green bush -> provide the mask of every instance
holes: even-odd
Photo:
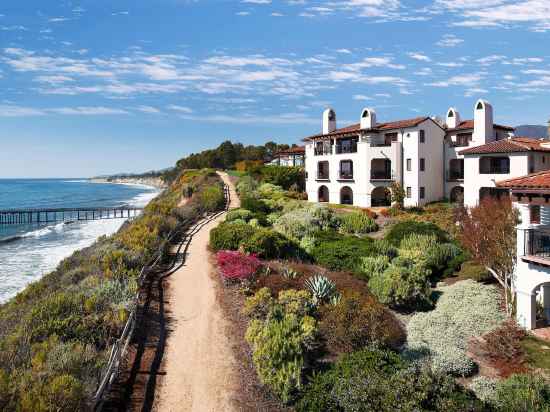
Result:
[[[333,223],[333,215],[331,210],[323,206],[314,205],[306,208],[296,209],[282,215],[273,223],[273,228],[287,237],[298,241],[307,236],[313,236],[317,231],[326,230],[332,227]]]
[[[408,411],[482,411],[482,405],[455,383],[453,379],[427,370],[412,367],[395,353],[378,349],[365,349],[344,356],[326,372],[313,376],[296,408],[298,412],[329,411],[375,411],[379,412]]]
[[[428,356],[434,370],[459,376],[467,376],[474,372],[476,365],[466,354],[469,339],[483,334],[498,327],[505,317],[500,307],[500,300],[498,290],[492,286],[483,285],[470,280],[466,280],[453,285],[440,288],[441,296],[438,300],[435,309],[429,312],[415,314],[408,323],[407,328],[409,355],[415,357],[423,357]]]
[[[257,189],[258,195],[259,193],[260,198],[264,199],[277,200],[284,198],[284,190],[280,186],[269,183],[262,183]]]
[[[258,184],[256,180],[250,176],[246,175],[239,178],[239,180],[236,186],[236,190],[239,195],[242,196],[253,193],[257,188]]]
[[[227,212],[226,217],[226,221],[229,221],[228,222],[240,219],[246,222],[250,221],[254,216],[254,214],[250,211],[246,209],[239,208],[237,209],[233,209]]]
[[[250,236],[241,241],[240,246],[248,253],[253,253],[262,258],[269,259],[289,257],[297,254],[297,248],[293,243],[281,234],[270,229],[260,228],[256,228],[256,231]]]
[[[315,262],[331,270],[340,271],[355,271],[360,263],[361,256],[368,256],[373,255],[375,248],[375,240],[368,238],[360,239],[353,236],[343,236],[332,233],[318,233],[316,235],[316,242],[310,253]]]
[[[364,296],[355,291],[347,290],[342,292],[342,299],[335,305],[324,305],[321,309],[321,320],[319,326],[320,333],[325,338],[328,350],[335,353],[348,352],[364,348],[369,345],[375,344],[393,348],[397,348],[404,342],[405,334],[400,323],[392,313],[370,296]]]
[[[215,228],[211,230],[209,243],[211,248],[215,251],[222,250],[237,250],[242,242],[252,237],[255,233],[256,229],[249,225],[243,222],[237,222],[223,222]]]
[[[316,322],[314,318],[308,315],[311,307],[310,295],[303,291],[299,292],[291,290],[287,290],[280,293],[277,303],[267,310],[267,315],[264,319],[258,318],[251,320],[246,333],[246,340],[251,346],[255,368],[262,383],[270,387],[277,396],[285,403],[289,402],[301,388],[303,384],[303,371],[306,366],[308,358],[308,353],[313,347],[316,337]],[[263,312],[270,301],[263,290],[262,295],[254,302],[247,305],[249,313],[256,308],[261,308]]]
[[[435,235],[437,242],[444,243],[448,242],[448,234],[445,232],[436,225],[428,222],[420,222],[412,220],[406,220],[398,223],[391,227],[385,237],[385,239],[393,245],[399,247],[402,240],[411,235]]]
[[[366,213],[358,212],[344,214],[338,217],[339,223],[339,231],[345,234],[364,234],[377,231],[378,227],[377,223],[370,217]]]
[[[487,282],[493,279],[492,275],[482,266],[472,261],[467,261],[462,264],[460,270],[455,274],[459,277],[465,279],[470,279],[474,280],[478,282]]]
[[[377,256],[364,256],[360,258],[360,262],[357,267],[357,271],[367,280],[374,276],[380,276],[386,269],[390,264],[390,257],[383,255],[379,255]]]
[[[509,412],[521,412],[550,411],[550,388],[542,376],[530,375],[514,375],[509,378],[497,384],[494,404],[496,409]]]
[[[251,195],[249,194],[241,196],[241,208],[249,210],[254,213],[258,213],[267,214],[273,210],[268,206],[266,202]]]
[[[199,200],[203,210],[211,212],[217,211],[223,208],[225,203],[224,192],[223,188],[219,185],[212,185],[214,186],[207,187],[200,191],[199,196]]]
[[[303,168],[298,167],[276,166],[270,166],[262,167],[261,172],[263,181],[269,183],[279,186],[286,190],[290,189],[294,184],[300,188],[305,187],[305,173]]]
[[[373,273],[369,279],[368,284],[371,291],[378,299],[382,303],[393,307],[407,309],[423,308],[431,306],[431,288],[429,280],[430,272],[422,265],[414,263],[414,261],[397,257],[382,273]]]

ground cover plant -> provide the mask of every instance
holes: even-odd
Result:
[[[31,285],[0,308],[0,405],[3,410],[64,411],[84,410],[88,408],[113,343],[120,334],[130,312],[137,289],[136,279],[141,269],[157,252],[165,247],[168,234],[184,219],[195,218],[218,207],[223,194],[221,180],[209,170],[186,172],[174,179],[170,187],[148,205],[141,216],[126,224],[113,236],[100,238],[93,246],[76,252],[60,263],[56,270]],[[189,187],[193,195],[184,207],[178,208],[182,195],[189,194]]]

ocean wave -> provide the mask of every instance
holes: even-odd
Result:
[[[67,183],[87,183],[90,181],[86,179],[82,179],[80,180],[65,180],[62,182]]]

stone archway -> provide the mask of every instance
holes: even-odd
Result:
[[[318,202],[320,202],[324,203],[329,202],[329,191],[327,187],[323,185],[318,188]]]
[[[350,187],[346,186],[344,186],[340,191],[340,204],[351,205],[353,205],[353,191]]]
[[[371,193],[371,207],[387,207],[391,206],[391,194],[390,190],[386,187],[376,187]]]

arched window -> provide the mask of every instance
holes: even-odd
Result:
[[[353,205],[353,192],[351,188],[347,186],[343,186],[340,192],[340,203],[342,204],[349,205]]]
[[[454,116],[454,112],[451,110],[450,110],[447,117],[449,118],[453,118]]]
[[[371,193],[371,207],[378,207],[391,206],[391,194],[390,190],[386,187],[376,187]]]
[[[369,112],[368,110],[364,110],[362,116],[362,118],[366,118],[369,117]]]
[[[478,110],[482,110],[483,108],[483,103],[480,101],[477,105],[476,109]]]
[[[327,187],[323,185],[324,186],[320,186],[318,190],[318,202],[329,202],[329,192]]]
[[[330,110],[328,116],[329,121],[334,121],[335,119],[335,112],[332,110]]]
[[[462,204],[464,199],[464,188],[460,186],[455,186],[451,191],[450,195],[450,199],[451,203],[455,203]]]

